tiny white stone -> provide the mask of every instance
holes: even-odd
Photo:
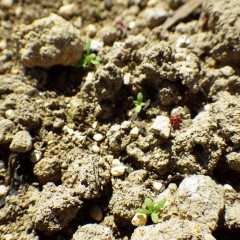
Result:
[[[73,3],[72,4],[68,4],[61,6],[58,12],[58,14],[64,17],[69,17],[75,14],[77,7],[77,5]]]
[[[101,221],[103,216],[102,211],[100,207],[96,205],[95,205],[91,207],[89,213],[92,219],[94,219],[96,221]]]
[[[128,26],[130,30],[131,29],[132,29],[136,27],[136,22],[135,21],[131,21]]]
[[[126,167],[122,165],[118,166],[116,166],[111,169],[111,173],[112,175],[118,177],[116,176],[120,176],[124,174]]]
[[[67,131],[69,135],[73,135],[74,134],[74,130],[70,128],[68,128]]]
[[[103,49],[104,43],[103,42],[96,40],[92,39],[94,40],[91,40],[91,51],[99,51],[102,47]]]
[[[3,8],[4,7],[10,8],[13,4],[13,0],[1,0],[0,4]]]
[[[78,140],[79,141],[85,141],[86,140],[86,136],[82,135],[79,131],[75,131],[74,134],[74,135]]]
[[[139,134],[139,128],[138,127],[134,127],[130,132],[130,136],[133,138],[137,138]]]
[[[183,35],[179,37],[177,41],[176,45],[177,49],[179,47],[187,47],[190,43],[190,39],[185,35]]]
[[[131,78],[131,74],[130,73],[126,73],[123,78],[125,80],[123,81],[125,85],[129,85],[130,83]]]
[[[113,167],[117,166],[121,166],[122,165],[119,159],[113,159],[112,161],[112,165]]]
[[[30,158],[31,162],[36,163],[40,160],[42,156],[42,152],[39,150],[35,150],[30,153]]]
[[[161,189],[163,185],[162,183],[158,182],[154,182],[153,185],[154,190],[158,191],[161,190]]]
[[[171,130],[171,126],[169,118],[165,116],[157,116],[153,123],[151,127],[154,131],[155,133],[160,135],[161,136],[165,138],[168,138],[170,135]]]
[[[228,77],[233,75],[235,72],[235,71],[232,67],[228,66],[226,66],[220,69],[220,70],[224,76]]]
[[[96,120],[92,125],[92,128],[95,129],[97,127],[98,123]]]
[[[131,124],[131,121],[123,121],[121,124],[121,128],[123,129],[127,129],[130,128]]]
[[[96,35],[97,31],[97,29],[95,25],[94,24],[90,24],[86,27],[86,31],[90,37],[92,37]]]
[[[4,185],[0,185],[0,197],[2,197],[7,193],[8,189],[9,188]]]
[[[94,140],[98,142],[102,140],[104,136],[102,134],[98,133],[94,135],[93,138]]]
[[[10,120],[14,119],[15,115],[15,114],[14,110],[10,109],[5,111],[5,115],[7,119],[12,119]]]
[[[95,153],[99,153],[100,152],[100,148],[96,145],[93,145],[92,147],[92,151]]]
[[[227,184],[226,184],[223,186],[225,190],[233,190],[233,187],[231,185]]]
[[[110,129],[111,132],[115,132],[119,131],[121,126],[117,124],[113,125],[112,125]]]
[[[131,223],[132,223],[133,226],[141,226],[146,225],[147,221],[147,216],[146,214],[136,213],[132,219]]]

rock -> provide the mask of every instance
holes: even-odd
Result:
[[[236,172],[240,172],[240,153],[238,152],[233,152],[231,153],[226,156],[227,160],[227,163],[229,167],[230,168],[236,171]]]
[[[119,91],[123,83],[123,75],[121,69],[112,63],[109,63],[101,67],[99,67],[96,73],[96,80],[95,84],[96,94],[99,101],[109,99],[114,99]]]
[[[0,6],[3,7],[7,8],[11,8],[14,2],[13,0],[1,0],[0,2]]]
[[[4,120],[0,120],[0,144],[3,144],[8,142],[12,139],[11,138],[9,135],[9,130],[11,133],[11,130],[10,130],[14,125],[14,124],[11,120],[3,119]]]
[[[133,226],[141,226],[146,225],[147,221],[147,216],[146,214],[136,213],[132,219],[131,223],[132,223]]]
[[[171,126],[169,118],[165,116],[157,116],[153,123],[151,127],[154,131],[154,132],[162,137],[167,138],[170,136],[171,128]]]
[[[78,9],[78,6],[74,3],[70,4],[67,4],[60,7],[58,13],[59,15],[65,18],[69,18],[73,16],[73,15],[77,13]]]
[[[137,138],[139,134],[139,130],[140,131],[138,127],[133,127],[135,128],[131,129],[130,134],[131,138]]]
[[[201,227],[196,223],[191,221],[178,219],[173,217],[169,220],[166,220],[165,222],[147,226],[144,226],[136,228],[131,238],[131,240],[140,240],[138,239],[145,240],[179,240],[192,239],[211,240],[215,240],[215,238],[208,232],[202,227]]]
[[[224,214],[225,221],[225,225],[230,229],[239,229],[240,227],[240,194],[235,191],[232,187],[228,185],[227,187],[225,184],[224,188],[225,194],[225,216]]]
[[[8,191],[8,187],[4,185],[0,185],[0,198],[4,197],[7,193]]]
[[[224,208],[224,193],[222,185],[217,185],[209,176],[199,175],[194,175],[184,179],[181,183],[176,193],[176,197],[178,208],[181,218],[185,219],[190,220],[197,223],[202,224],[207,228],[208,227],[211,231],[215,230],[218,226],[219,217]]]
[[[45,158],[47,157],[43,158],[38,162],[35,165],[33,169],[34,174],[37,178],[40,184],[45,184],[48,182],[57,182],[61,177],[61,164],[58,158]]]
[[[104,136],[102,134],[98,133],[94,135],[93,138],[94,140],[98,142],[102,140]]]
[[[65,20],[61,17],[55,14],[51,14],[49,17],[43,18],[35,21],[31,24],[22,29],[22,34],[23,36],[21,42],[20,41],[22,47],[20,51],[21,59],[24,65],[30,68],[36,67],[49,68],[55,65],[74,66],[78,63],[82,56],[83,52],[83,43],[80,38],[80,32],[69,22]]]
[[[118,177],[116,176],[121,176],[125,173],[126,167],[123,165],[118,166],[112,167],[111,172],[112,176]]]
[[[18,131],[13,137],[13,139],[9,147],[12,152],[17,153],[24,153],[30,151],[32,147],[32,139],[29,133],[30,132],[24,131]]]
[[[96,205],[95,205],[91,207],[89,213],[91,218],[98,222],[102,220],[103,215],[102,211],[100,207]]]
[[[82,202],[76,197],[71,196],[71,195],[67,188],[65,188],[61,185],[57,187],[52,183],[47,183],[49,184],[44,185],[43,190],[36,203],[33,210],[33,218],[32,220],[36,228],[41,231],[44,231],[45,234],[51,234],[58,231],[62,230],[71,220],[75,218],[76,214],[81,207]]]
[[[79,197],[85,199],[92,199],[98,197],[100,197],[107,184],[110,183],[111,178],[110,171],[110,166],[106,159],[95,154],[88,154],[84,155],[78,155],[73,158],[67,169],[63,172],[62,179],[61,179],[64,186],[71,188],[74,194]]]
[[[113,234],[110,228],[105,226],[103,226],[96,224],[87,224],[83,226],[80,226],[76,232],[74,234],[72,238],[72,240],[78,240],[82,239],[87,240],[114,240]]]

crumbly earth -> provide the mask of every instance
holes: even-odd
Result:
[[[24,1],[0,0],[0,215],[0,240],[45,240],[110,239],[114,240],[155,239],[179,240],[194,239],[204,239],[239,240],[240,232],[240,97],[240,7],[239,0],[160,0],[104,0]],[[153,224],[149,215],[146,227],[136,221],[132,224],[136,208],[146,208],[145,198],[151,198],[155,204],[165,198],[166,202],[159,212],[159,223]],[[92,63],[83,68],[81,64],[84,58]],[[89,51],[84,46],[88,39],[92,39]],[[136,99],[139,92],[143,94],[143,100]],[[96,60],[95,56],[100,56],[100,65]],[[136,112],[136,103],[142,107]]]

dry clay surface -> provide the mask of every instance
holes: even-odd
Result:
[[[7,240],[83,240],[185,240],[189,239],[200,240],[238,240],[240,235],[240,122],[240,5],[238,0],[207,0],[203,2],[194,0],[141,1],[135,0],[113,1],[23,1],[1,0],[0,5],[0,172],[0,239]],[[145,208],[144,198],[151,198],[155,204],[165,198],[166,202],[160,211],[158,223],[154,224],[148,216],[135,214],[136,208]],[[84,68],[77,64],[88,54],[84,43],[91,38],[90,52],[100,57],[100,65],[91,64]],[[166,29],[164,22],[176,17],[175,13],[188,6],[188,14]],[[133,103],[140,91],[143,96],[144,105],[138,114]]]

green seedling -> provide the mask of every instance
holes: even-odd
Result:
[[[96,65],[100,64],[100,60],[101,60],[99,56],[98,57],[95,53],[91,53],[91,41],[89,37],[86,41],[85,49],[85,53],[86,52],[84,56],[76,66],[77,67],[85,68],[92,64],[92,65]]]
[[[142,110],[142,109],[145,105],[145,103],[143,101],[143,95],[140,91],[137,95],[137,99],[133,101],[134,106],[135,104],[135,109],[136,113],[140,113]]]
[[[155,206],[150,198],[145,198],[145,203],[147,208],[145,209],[140,209],[140,208],[134,211],[137,213],[146,214],[146,215],[150,215],[153,223],[158,223],[159,219],[158,213],[161,208],[163,208],[164,205],[166,201],[166,199],[164,198],[157,204]]]

